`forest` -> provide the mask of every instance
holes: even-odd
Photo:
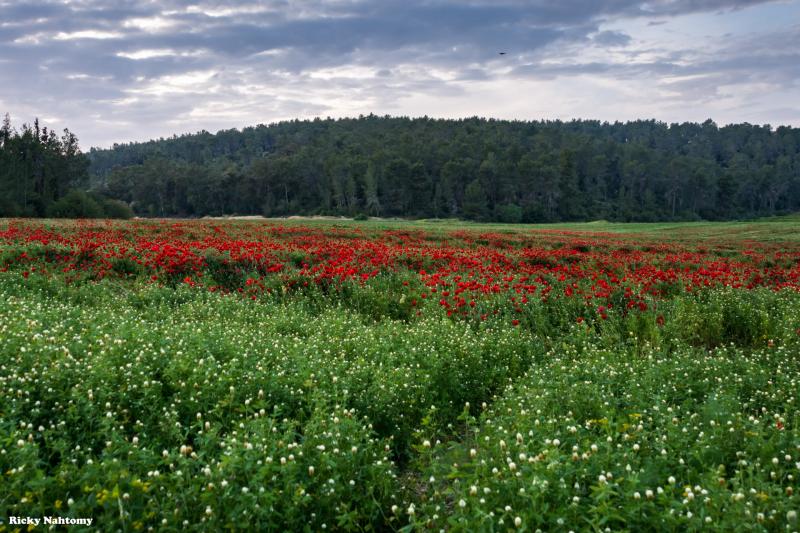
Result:
[[[142,143],[120,144],[104,150],[92,149],[89,154],[92,189],[129,203],[137,213],[147,216],[193,216],[230,214],[278,216],[311,214],[424,218],[454,218],[506,222],[539,222],[607,219],[612,221],[719,220],[775,215],[800,210],[800,129],[741,124],[718,127],[714,122],[670,124],[649,120],[609,123],[588,120],[560,121],[510,121],[475,118],[456,120],[368,116],[349,119],[315,119],[179,136]]]
[[[800,128],[740,124],[718,127],[714,122],[671,124],[650,120],[611,123],[587,120],[559,121],[510,121],[476,118],[453,120],[370,116],[347,119],[297,120],[210,133],[206,131],[140,143],[115,144],[112,148],[80,152],[75,135],[65,129],[62,137],[35,122],[17,132],[6,118],[0,131],[0,216],[101,216],[196,217],[208,215],[329,215],[422,218],[453,218],[499,222],[724,220],[776,215],[800,210]]]
[[[39,120],[35,119],[32,125],[24,124],[19,132],[12,126],[10,116],[6,114],[0,127],[0,217],[6,217],[113,218],[130,218],[132,211],[124,202],[107,198],[95,191],[90,191],[89,171],[89,160],[80,150],[77,137],[66,128],[60,137],[54,130],[40,126]]]

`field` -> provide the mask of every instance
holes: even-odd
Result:
[[[598,223],[545,226],[459,225],[452,222],[172,220],[98,221],[0,220],[0,531],[26,530],[7,521],[10,516],[93,518],[91,529],[130,531],[319,530],[577,531],[662,530],[797,531],[800,505],[800,220],[788,218],[748,223],[634,225]]]

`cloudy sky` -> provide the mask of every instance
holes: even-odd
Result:
[[[711,118],[721,124],[741,122],[800,125],[800,1],[720,0],[319,0],[286,0],[217,2],[102,0],[0,0],[0,112],[10,112],[14,123],[29,122],[37,115],[47,126],[72,129],[86,148],[206,129],[210,131],[295,118],[355,116],[367,113],[443,117],[481,116],[514,119],[594,118],[608,121],[649,118],[672,122]]]

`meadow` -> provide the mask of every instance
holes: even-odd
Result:
[[[324,530],[343,531],[797,531],[800,487],[800,219],[778,219],[740,223],[501,225],[425,221],[205,220],[72,221],[0,219],[0,531],[26,530],[7,521],[10,516],[94,518],[92,529],[112,531]]]

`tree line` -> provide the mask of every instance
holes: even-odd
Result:
[[[800,210],[800,129],[741,124],[718,127],[714,122],[670,124],[649,120],[609,123],[588,120],[560,121],[511,121],[484,119],[443,120],[382,117],[371,115],[352,119],[295,121],[209,133],[204,132],[141,143],[124,144],[89,152],[94,187],[109,196],[130,203],[139,214],[155,216],[190,216],[236,214],[261,214],[272,216],[307,214],[419,217],[457,217],[483,221],[536,222],[601,219],[625,221],[724,219],[769,215]]]
[[[132,213],[124,203],[84,192],[89,186],[89,158],[80,151],[77,137],[66,128],[60,137],[54,130],[40,126],[39,120],[35,119],[33,125],[23,124],[19,132],[12,126],[10,116],[6,114],[0,127],[0,217],[129,217]]]
[[[60,136],[35,122],[16,132],[7,114],[0,129],[0,216],[130,216],[121,202],[110,202],[97,193],[124,201],[145,216],[190,216],[229,214],[315,214],[446,217],[517,222],[599,219],[630,220],[724,219],[775,214],[800,210],[800,132],[794,128],[741,124],[719,128],[712,121],[668,125],[651,120],[609,124],[595,121],[515,122],[477,119],[457,120],[408,119],[370,116],[357,119],[294,121],[211,134],[207,132],[91,151],[88,158],[79,149],[76,136],[67,130]],[[90,188],[91,196],[78,192]]]

